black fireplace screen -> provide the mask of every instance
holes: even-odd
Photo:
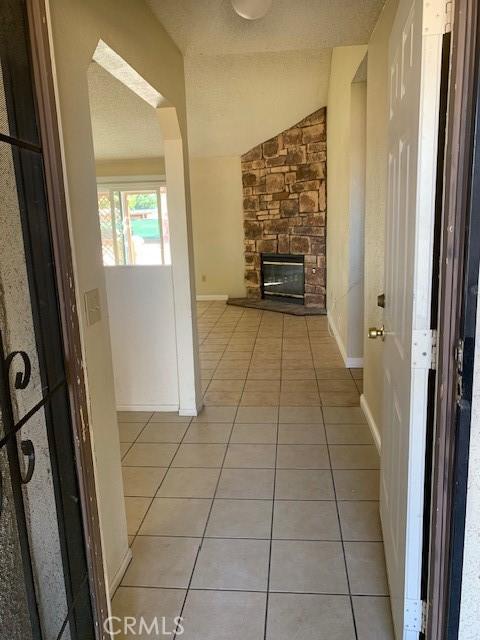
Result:
[[[280,298],[286,301],[303,304],[304,300],[304,257],[300,255],[272,254],[262,254],[262,298]]]

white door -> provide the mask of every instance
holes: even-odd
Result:
[[[388,196],[386,216],[385,277],[385,315],[384,382],[385,398],[381,462],[381,515],[394,622],[397,640],[417,640],[421,621],[420,588],[422,549],[424,471],[428,372],[431,361],[430,307],[431,295],[436,160],[442,34],[445,2],[441,0],[400,0],[390,40],[389,66],[390,78]]]

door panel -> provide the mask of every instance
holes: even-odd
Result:
[[[408,639],[418,638],[421,619],[420,593],[423,521],[424,471],[428,373],[430,364],[430,306],[432,271],[436,159],[443,6],[442,1],[401,0],[390,39],[389,67],[390,87],[389,126],[388,193],[386,217],[385,270],[384,429],[382,441],[381,486],[381,516],[394,622],[397,638]]]
[[[7,364],[2,363],[2,413],[6,439],[13,428],[35,405],[41,402],[45,389],[41,374],[33,320],[22,227],[23,198],[18,197],[23,185],[17,178],[20,168],[39,160],[29,151],[0,141],[0,190],[2,197],[0,208],[0,227],[2,231],[0,242],[0,279],[2,288],[0,337],[2,341],[2,361],[15,351],[24,351],[26,355],[22,357],[18,354]],[[17,523],[23,543],[23,556],[25,564],[34,566],[32,577],[36,585],[36,606],[39,616],[38,625],[46,631],[59,630],[67,613],[63,570],[57,521],[58,520],[49,450],[45,410],[42,406],[3,446],[9,453],[10,480],[17,495],[17,509],[22,509],[25,515],[25,524],[21,512],[17,512]],[[27,472],[27,457],[21,454],[21,442],[32,442],[35,459],[35,468],[30,482],[23,484],[19,474],[25,476]],[[23,377],[22,385],[15,384],[17,374]],[[27,356],[30,373],[26,373],[25,364]],[[12,415],[8,415],[7,403],[11,405]]]

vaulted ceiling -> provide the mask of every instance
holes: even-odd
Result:
[[[219,156],[238,155],[290,126],[318,108],[326,105],[329,85],[331,52],[333,47],[367,43],[385,0],[273,0],[272,7],[265,17],[256,21],[245,20],[236,14],[229,0],[147,0],[154,13],[185,56],[185,70],[190,154],[194,156]]]
[[[185,75],[190,153],[195,156],[224,156],[239,155],[326,104],[329,85],[331,49],[336,46],[367,43],[385,0],[274,0],[268,15],[257,21],[247,21],[235,13],[229,0],[145,0],[185,56]],[[94,62],[89,71],[89,87],[96,158],[101,160],[162,157],[163,147],[160,130],[153,108]]]
[[[331,48],[344,45],[367,43],[385,0],[274,0],[271,8],[265,17],[256,21],[245,20],[235,13],[229,0],[148,0],[149,5],[182,52],[187,56],[196,54],[221,55]]]
[[[91,62],[88,72],[88,82],[95,155],[96,160],[116,160],[163,157],[164,153],[162,136],[159,121],[154,109],[146,102],[95,62]]]
[[[251,148],[289,127],[320,107],[326,105],[330,70],[331,48],[315,51],[288,51],[258,54],[245,54],[222,56],[190,56],[185,59],[185,68],[189,141],[189,149],[192,156],[234,156],[243,154]]]

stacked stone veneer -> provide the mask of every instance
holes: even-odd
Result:
[[[245,280],[248,298],[259,298],[261,294],[261,253],[305,255],[305,305],[325,308],[326,254],[326,109],[322,108],[273,138],[255,147],[242,156],[242,167],[245,251]]]

